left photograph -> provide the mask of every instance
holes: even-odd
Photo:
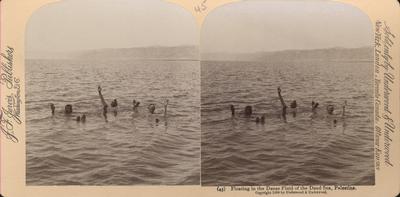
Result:
[[[199,41],[198,28],[192,15],[179,6],[167,2],[154,0],[118,0],[114,1],[100,0],[64,0],[45,5],[34,12],[26,26],[25,38],[26,118],[26,182],[27,186],[75,185],[199,185],[200,181],[200,68],[198,46]]]

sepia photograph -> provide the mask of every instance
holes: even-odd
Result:
[[[43,197],[66,196],[83,197],[146,196],[183,196],[204,197],[233,196],[238,197],[259,196],[395,196],[399,193],[400,149],[400,109],[399,105],[400,91],[400,38],[399,3],[392,0],[362,0],[124,0],[0,0],[0,131],[0,197]]]
[[[357,8],[347,4],[330,1],[248,1],[226,4],[208,15],[202,27],[200,47],[201,59],[201,180],[202,186],[286,185],[375,185],[374,156],[374,134],[373,41],[373,27],[368,16]]]
[[[101,0],[64,0],[48,4],[35,11],[27,24],[25,41],[26,101],[26,186],[77,185],[200,185],[200,71],[198,46],[199,34],[196,22],[190,14],[179,6],[160,0],[119,0],[115,1]]]

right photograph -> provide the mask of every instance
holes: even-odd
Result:
[[[208,15],[202,26],[200,50],[201,54],[201,182],[203,186],[279,185],[375,185],[374,154],[374,101],[373,72],[374,68],[373,27],[367,15],[357,8],[348,4],[326,1],[249,1],[233,3],[217,8]]]

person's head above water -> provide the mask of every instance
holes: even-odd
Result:
[[[111,103],[111,107],[117,107],[118,106],[117,99],[114,99]]]
[[[72,114],[73,110],[72,109],[72,105],[71,104],[67,104],[66,106],[65,104],[65,113],[68,114]]]
[[[86,121],[86,115],[84,113],[81,118],[81,121],[84,122]]]
[[[252,114],[252,107],[250,106],[246,106],[244,112],[246,117],[247,116],[251,116]]]
[[[155,104],[150,104],[148,107],[149,112],[152,114],[154,113],[155,109]]]
[[[332,115],[334,111],[334,105],[331,105],[331,104],[327,106],[327,110],[328,114]]]
[[[290,106],[292,108],[297,108],[297,103],[295,99],[294,102],[293,100]]]

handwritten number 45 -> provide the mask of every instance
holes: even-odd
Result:
[[[217,189],[218,192],[224,192],[225,191],[225,187],[223,186],[218,186]]]
[[[202,3],[196,6],[194,6],[194,9],[195,11],[200,13],[206,10],[207,8],[207,6],[205,5],[207,1],[208,0],[203,0]]]

